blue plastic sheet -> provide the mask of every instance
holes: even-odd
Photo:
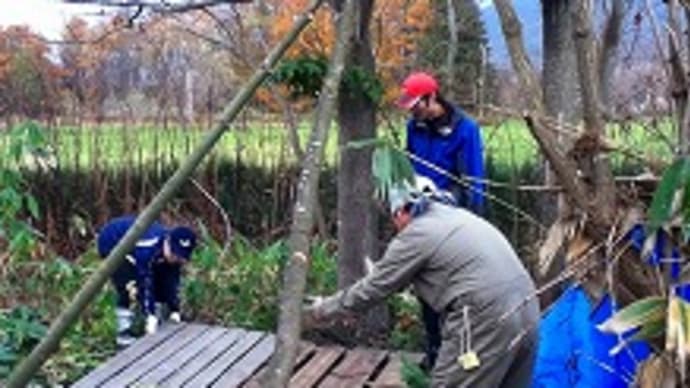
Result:
[[[540,340],[533,381],[534,388],[576,387],[627,387],[627,381],[631,381],[635,371],[636,363],[645,359],[650,353],[649,347],[644,342],[634,342],[615,356],[610,356],[609,351],[618,343],[617,336],[600,332],[595,326],[611,316],[613,304],[608,296],[604,297],[597,307],[592,305],[584,291],[580,286],[568,288],[540,322],[539,334]]]

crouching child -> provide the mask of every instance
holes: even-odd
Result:
[[[135,314],[130,303],[130,294],[135,291],[138,304],[145,318],[145,330],[147,334],[156,333],[160,318],[160,307],[165,306],[170,313],[169,320],[176,322],[181,322],[179,290],[182,267],[189,261],[196,244],[196,235],[190,228],[183,226],[168,228],[155,221],[141,236],[126,259],[112,275],[111,280],[117,294],[116,316],[117,322],[117,346],[122,347],[129,346],[135,339],[132,329]],[[97,239],[97,248],[100,256],[105,259],[137,219],[133,216],[123,216],[111,220],[100,229]]]

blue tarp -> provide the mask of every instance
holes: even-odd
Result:
[[[636,361],[644,360],[649,354],[649,348],[645,343],[637,342],[628,347],[629,351],[624,350],[613,357],[609,356],[609,352],[618,342],[616,336],[600,332],[595,326],[611,316],[612,308],[611,299],[607,296],[596,306],[592,306],[584,290],[578,286],[567,289],[541,321],[539,331],[540,341],[534,373],[533,388],[588,387],[627,387],[626,380],[619,376],[624,376],[630,382],[635,372]]]
[[[610,297],[606,295],[597,306],[593,306],[583,289],[577,285],[566,290],[542,319],[539,330],[540,341],[532,386],[536,388],[567,387],[627,387],[626,379],[631,382],[637,363],[649,356],[650,350],[646,343],[636,342],[613,357],[609,356],[609,352],[618,342],[617,336],[600,332],[595,326],[611,316],[614,306]],[[654,266],[665,265],[661,259],[665,257],[676,258],[680,256],[677,248],[666,246],[669,240],[663,232],[659,232],[651,255],[647,260],[648,264]],[[638,225],[629,232],[628,237],[636,250],[642,251],[646,235],[643,227]],[[680,263],[671,261],[670,266],[671,282],[677,282],[680,271]],[[690,284],[676,286],[676,293],[685,299],[690,301]]]

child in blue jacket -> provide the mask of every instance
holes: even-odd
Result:
[[[135,284],[137,299],[141,309],[146,318],[146,334],[155,333],[159,322],[156,312],[156,302],[165,304],[170,312],[170,319],[177,322],[181,320],[180,313],[179,290],[181,267],[188,262],[196,245],[196,235],[191,229],[183,226],[168,229],[155,221],[140,237],[133,250],[126,256],[126,260],[110,277],[117,294],[117,303],[116,312],[118,333],[117,338],[117,346],[127,346],[135,340],[131,330],[134,314],[130,307],[130,290],[128,285]],[[97,247],[100,256],[105,259],[137,219],[133,216],[125,216],[113,219],[103,226],[98,234]]]
[[[451,192],[456,198],[458,204],[479,215],[483,214],[485,203],[485,188],[483,182],[485,175],[483,152],[483,145],[478,124],[460,109],[447,101],[440,95],[438,83],[431,75],[423,72],[416,72],[407,77],[403,83],[403,95],[399,101],[399,106],[413,114],[407,124],[407,150],[416,157],[411,160],[416,173],[431,179],[438,189]],[[469,178],[469,182],[461,185],[446,174],[447,172],[458,178]]]
[[[482,140],[478,124],[460,109],[447,101],[441,96],[437,80],[426,72],[414,72],[405,79],[402,85],[402,95],[398,102],[399,106],[412,114],[407,124],[407,150],[414,156],[411,161],[416,174],[429,178],[435,185],[437,189],[449,192],[454,196],[457,204],[468,209],[481,216],[485,209],[485,188],[483,182],[485,175]],[[421,301],[424,322],[427,334],[426,361],[429,370],[433,367],[441,344],[440,315]],[[447,174],[460,178],[471,178],[461,185]]]

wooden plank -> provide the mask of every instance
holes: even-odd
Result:
[[[289,386],[295,388],[305,388],[310,387],[322,379],[323,376],[329,372],[332,367],[341,357],[345,350],[341,347],[329,347],[318,349],[317,353],[298,371],[293,376],[290,381]]]
[[[325,388],[340,388],[361,387],[373,374],[376,369],[386,358],[386,352],[366,349],[355,349],[347,351],[344,359],[337,365],[319,386]]]
[[[397,352],[393,353],[390,353],[386,365],[374,380],[366,385],[373,388],[403,388],[407,386],[402,379],[401,372],[402,364],[402,360],[401,356],[403,356],[408,360],[418,365],[420,365],[425,355],[417,353],[404,353]]]
[[[244,333],[246,334],[243,336],[222,354],[210,363],[205,366],[203,370],[195,376],[192,380],[185,382],[184,387],[196,388],[208,386],[218,379],[221,374],[235,363],[240,358],[264,336],[265,333],[253,331]]]
[[[147,353],[163,343],[178,331],[184,328],[185,324],[165,324],[154,334],[145,336],[139,339],[127,348],[120,352],[100,366],[75,383],[72,387],[77,388],[90,388],[98,386],[109,378],[117,374],[131,364]]]
[[[221,336],[228,332],[226,329],[219,327],[211,327],[200,336],[179,351],[171,362],[163,362],[143,376],[138,381],[138,385],[145,386],[156,386],[162,382],[195,357],[203,350],[210,346],[214,342],[220,339]]]
[[[242,329],[233,329],[225,332],[225,334],[207,348],[198,353],[193,359],[179,369],[173,374],[167,377],[160,385],[163,387],[180,387],[187,381],[191,379],[198,374],[201,370],[235,343],[244,333]]]
[[[171,336],[162,344],[149,352],[116,375],[104,382],[101,388],[121,388],[133,383],[141,376],[159,364],[164,362],[180,348],[204,332],[207,328],[207,326],[192,324],[186,324],[183,329],[178,331]]]
[[[246,380],[267,361],[274,350],[275,344],[275,335],[267,335],[259,342],[246,354],[229,369],[225,371],[221,377],[212,386],[221,388],[228,387],[236,387]]]
[[[302,366],[302,365],[307,359],[310,356],[316,351],[316,346],[312,343],[304,342],[300,344],[300,351],[295,361],[296,369]],[[257,371],[251,379],[242,385],[242,388],[262,388],[261,379],[266,368],[265,364],[262,368]]]

